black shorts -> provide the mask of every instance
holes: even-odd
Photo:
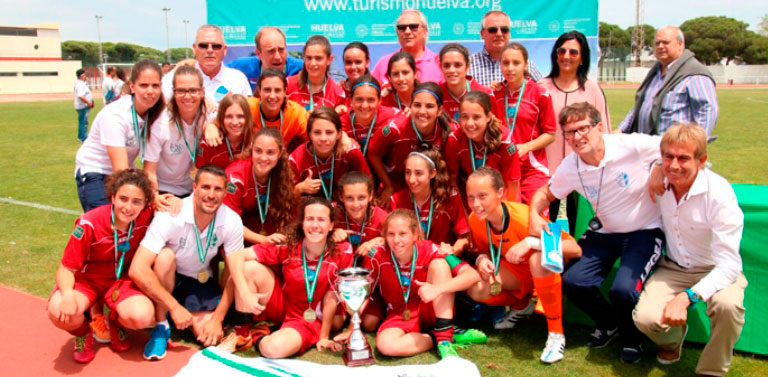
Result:
[[[204,283],[200,283],[197,279],[191,278],[176,272],[175,279],[175,284],[172,294],[175,299],[190,312],[209,311],[214,311],[221,299],[222,291],[214,279],[209,279]]]

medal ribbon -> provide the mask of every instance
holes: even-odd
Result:
[[[368,210],[366,209],[364,217],[361,225],[360,232],[360,238],[361,242],[359,243],[362,243],[362,238],[365,231],[365,225],[367,221]],[[347,212],[345,209],[344,214],[345,218],[346,228],[349,231],[351,231],[348,218]],[[353,245],[356,247],[360,245],[361,244]]]
[[[399,97],[396,92],[394,92],[394,96],[399,110],[403,110],[401,101],[400,101]]]
[[[494,265],[494,275],[498,274],[500,266],[501,254],[503,239],[503,233],[499,238],[499,244],[498,249],[495,249],[493,243],[491,236],[491,229],[490,222],[486,220],[487,237],[489,245],[489,249],[492,261]],[[506,216],[506,212],[502,211],[502,233],[503,231],[503,227],[507,220]]]
[[[472,169],[473,173],[475,171],[477,167],[475,161],[475,156],[474,151],[473,144],[472,140],[467,137],[469,148],[470,155],[471,159]],[[487,149],[488,148],[484,147],[482,163],[481,166],[485,166],[487,157]]]
[[[197,126],[198,122],[199,110],[195,117],[194,123],[194,150],[190,148],[190,145],[186,139],[185,134],[181,125],[178,119],[175,122],[178,130],[181,136],[184,141],[190,156],[193,163],[196,161],[196,153],[198,148]]]
[[[267,126],[266,120],[265,120],[261,106],[262,106],[261,101],[259,104],[259,111],[262,128],[266,128]],[[279,113],[280,122],[280,126],[279,131],[282,133],[284,122],[283,113],[282,108]]]
[[[413,282],[415,268],[416,264],[417,256],[417,248],[415,244],[413,244],[413,252],[410,269],[410,274],[408,286],[407,291],[403,293],[404,303],[406,308],[408,303]],[[403,284],[402,280],[402,276],[399,265],[393,251],[390,248],[391,257],[394,265],[394,269],[397,275],[398,279],[397,279],[402,291],[405,290]]]
[[[310,112],[314,110],[314,104],[313,95],[311,87],[311,85],[307,79],[307,86],[309,93],[309,102],[310,100],[309,106],[309,110]],[[320,98],[325,98],[326,89],[328,80],[327,77],[322,88],[322,97]]]
[[[205,249],[203,249],[200,231],[195,219],[194,227],[196,235],[196,243],[198,255],[201,264],[204,264],[207,254],[208,250],[211,246],[216,219],[214,214],[213,218],[208,226],[208,231],[206,235],[206,244]]]
[[[227,148],[228,153],[230,160],[233,160],[234,158],[232,149],[228,138],[226,137],[224,137],[225,144]]]
[[[331,171],[330,182],[326,188],[325,180],[320,172],[320,168],[317,156],[313,146],[313,152],[314,162],[317,169],[319,178],[321,181],[321,187],[323,191],[325,196],[328,200],[332,200],[333,182],[334,171],[335,165],[335,157],[333,152],[330,157],[332,161],[331,162]]]
[[[429,235],[431,231],[431,227],[432,223],[434,206],[434,199],[430,194],[430,207],[428,215],[427,228],[425,238],[429,240]],[[419,222],[423,227],[423,223],[420,219],[421,217],[420,213],[420,209],[416,202],[415,198],[411,192],[412,201],[414,208],[415,212],[419,218]]]
[[[305,288],[307,295],[308,302],[311,309],[313,298],[322,264],[325,254],[326,249],[324,248],[318,261],[317,268],[315,272],[314,277],[310,279],[309,274],[309,269],[307,264],[306,255],[304,249],[304,243],[302,242],[301,250],[302,258],[302,264],[303,272],[304,276]]]
[[[143,165],[144,162],[144,152],[146,148],[146,134],[147,128],[146,126],[142,127],[139,126],[138,116],[135,107],[135,96],[132,100],[131,111],[133,127],[134,134],[137,139],[137,144],[139,145],[140,155],[140,160]]]
[[[470,81],[465,79],[466,87],[466,89],[458,98],[451,93],[449,89],[448,92],[448,93],[451,97],[455,101],[460,104],[461,103],[461,99],[468,93],[471,91],[470,82]]]
[[[371,139],[372,131],[376,122],[377,116],[377,114],[374,114],[374,116],[369,126],[367,134],[365,141],[366,141],[364,147],[363,145],[362,153],[365,157]],[[353,131],[353,136],[356,135],[355,126],[355,115],[353,112],[350,117]]]
[[[521,106],[521,102],[527,82],[528,81],[524,79],[522,86],[519,93],[517,101],[515,105],[515,113],[511,127],[510,128],[509,123],[508,116],[505,115],[505,123],[510,132],[510,135],[512,135],[514,131],[518,114],[519,114],[519,110]],[[509,107],[508,98],[509,90],[505,90],[505,101],[504,99],[505,107],[506,112]]]
[[[255,173],[252,168],[252,174],[256,195],[258,210],[259,217],[262,225],[264,225],[266,217],[268,213],[268,209],[270,197],[271,185],[271,172],[267,184],[265,204],[262,208],[260,193],[259,192],[259,185]]]
[[[113,229],[116,268],[115,269],[116,279],[120,280],[121,273],[123,268],[125,256],[130,248],[130,241],[134,227],[134,221],[130,221],[127,238],[127,241],[123,243],[118,242],[119,237],[117,228],[115,226],[115,211],[114,206],[112,206],[111,217],[111,225]],[[118,254],[120,254],[119,261],[118,258]]]

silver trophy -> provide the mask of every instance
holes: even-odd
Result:
[[[347,311],[351,316],[351,322],[353,329],[346,349],[342,356],[346,366],[357,366],[370,365],[375,363],[371,348],[363,334],[360,328],[361,319],[359,314],[367,305],[371,287],[370,271],[366,269],[358,267],[350,267],[337,272],[337,276],[336,283],[339,295]]]

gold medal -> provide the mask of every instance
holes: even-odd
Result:
[[[411,317],[411,313],[409,309],[406,308],[403,312],[402,317],[404,321],[409,321]]]
[[[494,296],[495,296],[499,295],[502,291],[502,286],[500,283],[496,282],[495,282],[490,285],[490,294]]]
[[[305,310],[303,314],[304,320],[309,323],[316,321],[317,317],[316,313],[312,308]]]
[[[200,283],[204,284],[208,281],[209,277],[209,275],[206,269],[204,268],[202,269],[201,269],[197,275],[197,278]]]
[[[113,302],[117,302],[119,298],[119,290],[116,288],[112,291],[111,298]]]
[[[263,236],[267,236],[268,235],[266,230],[264,229],[263,228],[259,234]]]

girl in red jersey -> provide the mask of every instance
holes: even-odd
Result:
[[[61,264],[56,272],[56,287],[48,302],[48,315],[53,324],[75,336],[74,360],[81,363],[88,363],[94,358],[93,334],[86,314],[95,301],[102,299],[112,311],[108,324],[110,336],[110,346],[114,351],[121,352],[130,348],[131,344],[123,328],[141,329],[152,326],[154,314],[153,304],[127,277],[127,270],[152,218],[151,204],[153,200],[154,190],[146,175],[138,169],[125,169],[107,178],[106,191],[112,204],[101,206],[87,212],[76,220],[74,229],[63,255]]]
[[[290,188],[294,183],[293,174],[279,130],[272,128],[262,128],[256,132],[248,158],[235,161],[226,168],[228,184],[224,204],[242,216],[244,240],[250,244],[277,244],[286,242],[285,230],[293,220],[295,199]]]
[[[463,45],[456,43],[448,43],[442,47],[439,54],[441,70],[445,79],[444,83],[440,85],[442,91],[445,96],[444,100],[443,109],[454,122],[459,123],[459,108],[461,101],[467,93],[474,91],[478,91],[488,94],[493,94],[490,89],[476,82],[472,77],[467,75],[469,68],[469,52]]]
[[[247,153],[243,156],[243,151],[249,151],[253,133],[253,120],[246,97],[239,94],[232,94],[224,97],[219,103],[218,112],[215,123],[219,133],[223,136],[224,142],[214,146],[206,140],[201,141],[195,165],[198,169],[211,164],[225,168],[236,159],[247,158]]]
[[[391,121],[400,111],[389,107],[381,106],[380,85],[378,81],[370,75],[366,74],[353,81],[351,85],[351,111],[341,115],[342,127],[349,137],[354,139],[360,147],[364,156],[366,156],[369,147],[369,143],[373,134]]]
[[[507,201],[516,201],[518,195],[520,175],[520,162],[513,143],[509,139],[509,132],[492,113],[492,98],[484,92],[471,92],[462,99],[460,111],[460,129],[454,131],[449,137],[445,149],[452,152],[446,154],[446,162],[453,187],[458,187],[462,198],[465,198],[466,179],[476,169],[482,166],[489,166],[501,172],[504,179]],[[469,208],[465,200],[466,209]]]
[[[348,171],[360,171],[368,175],[371,174],[367,164],[359,148],[353,147],[345,151],[341,142],[343,132],[340,117],[332,108],[324,107],[319,107],[312,112],[308,121],[307,131],[310,141],[300,146],[291,153],[290,160],[294,175],[295,186],[293,192],[298,197],[302,195],[323,196],[330,201],[334,199],[333,191],[341,177]]]
[[[392,107],[404,112],[410,111],[410,105],[414,89],[418,86],[416,62],[412,55],[405,51],[401,51],[392,56],[388,62],[386,75],[390,83],[388,93],[382,96],[382,106]]]
[[[337,218],[335,226],[336,230],[334,236],[339,233],[339,239],[347,239],[358,255],[365,255],[370,248],[383,242],[370,243],[371,240],[380,239],[380,232],[381,226],[388,213],[373,203],[373,182],[370,176],[360,172],[349,172],[342,177],[339,186],[340,190],[338,206],[343,214]]]
[[[419,84],[414,92],[409,114],[397,117],[388,125],[377,131],[372,138],[367,160],[382,183],[383,189],[379,196],[380,203],[387,203],[393,193],[406,187],[404,179],[405,167],[405,160],[410,152],[420,146],[442,150],[448,136],[453,130],[453,124],[442,110],[443,97],[442,92],[437,84],[430,82]]]
[[[231,274],[235,287],[235,304],[238,311],[263,315],[266,320],[282,324],[279,330],[272,334],[254,338],[253,343],[262,356],[270,358],[285,358],[305,351],[314,345],[320,350],[327,348],[340,351],[341,345],[330,340],[329,335],[334,315],[338,307],[335,296],[335,275],[337,271],[352,266],[354,255],[349,243],[334,243],[329,235],[333,231],[334,211],[330,202],[324,198],[308,197],[299,208],[299,223],[295,224],[288,236],[286,245],[258,245],[235,252],[227,257],[231,267]],[[267,265],[279,265],[282,273],[282,284]]]
[[[496,104],[494,111],[496,116],[509,130],[521,162],[521,182],[520,186],[522,202],[527,204],[536,190],[547,182],[549,177],[545,147],[553,142],[556,129],[556,121],[551,99],[546,90],[529,78],[527,73],[528,57],[527,51],[520,43],[511,43],[503,49],[501,59],[501,70],[504,80],[494,93]]]
[[[440,251],[445,254],[460,255],[468,245],[469,228],[466,221],[466,213],[460,197],[450,184],[448,170],[439,152],[431,149],[420,149],[409,154],[405,163],[405,179],[409,188],[398,191],[391,197],[390,204],[392,209],[403,208],[414,210],[420,222],[425,238],[440,246]]]
[[[368,47],[362,42],[355,41],[346,45],[343,51],[343,60],[344,68],[347,78],[339,83],[345,92],[347,103],[352,97],[352,90],[353,82],[364,75],[370,75],[369,67],[370,65],[370,55]]]
[[[376,348],[384,355],[402,357],[415,355],[427,351],[436,345],[441,358],[458,355],[453,345],[453,327],[454,293],[465,290],[479,280],[477,272],[452,255],[448,261],[439,251],[437,246],[430,241],[421,240],[421,227],[413,211],[406,209],[397,209],[388,216],[384,223],[382,232],[386,239],[386,244],[372,249],[365,261],[365,267],[371,269],[386,312],[376,338]],[[457,276],[452,278],[452,271]]]
[[[316,34],[308,39],[303,49],[304,66],[298,75],[289,77],[287,91],[288,98],[304,106],[307,111],[311,112],[316,108],[324,106],[334,108],[345,104],[345,94],[343,89],[329,76],[328,71],[333,59],[331,45],[327,38]]]

